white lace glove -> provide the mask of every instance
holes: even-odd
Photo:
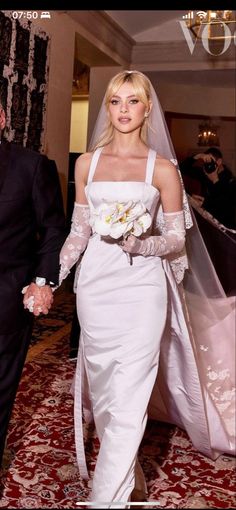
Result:
[[[131,235],[121,243],[122,249],[126,252],[134,254],[140,254],[144,256],[162,256],[167,254],[180,252],[183,248],[185,243],[185,229],[184,214],[182,210],[174,213],[163,213],[164,225],[162,235],[150,236],[144,239],[139,239],[132,235]]]
[[[70,270],[77,261],[85,249],[88,243],[90,237],[91,231],[91,227],[89,224],[90,210],[88,205],[80,204],[75,202],[72,217],[72,223],[70,232],[65,241],[60,253],[60,262],[59,285],[60,286],[63,280],[67,277],[70,272]]]

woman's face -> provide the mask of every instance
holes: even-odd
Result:
[[[133,85],[130,83],[126,82],[119,88],[115,95],[111,97],[108,107],[109,116],[114,128],[123,133],[127,133],[132,132],[140,128],[143,123],[145,116],[145,112],[147,112],[147,108],[144,103],[142,103],[135,93]]]

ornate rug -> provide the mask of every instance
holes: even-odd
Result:
[[[73,292],[69,292],[63,293],[58,290],[55,294],[54,299],[54,303],[47,316],[42,316],[36,317],[31,341],[31,345],[34,345],[40,341],[44,340],[45,341],[50,338],[55,338],[52,334],[61,331],[62,333],[62,328],[69,324],[70,328],[75,306],[75,295]]]
[[[1,480],[2,488],[2,496],[0,500],[0,508],[23,509],[33,508],[48,509],[74,509],[87,507],[75,505],[77,501],[84,502],[88,500],[91,482],[84,482],[79,475],[76,462],[73,423],[73,400],[70,390],[76,362],[69,360],[69,336],[74,306],[74,294],[65,294],[58,297],[53,308],[48,317],[38,319],[35,326],[34,339],[28,355],[16,400],[9,430],[4,467]],[[140,461],[146,477],[149,494],[149,504],[146,508],[220,508],[231,509],[236,507],[235,489],[236,485],[235,459],[229,456],[223,455],[214,462],[196,451],[185,432],[177,427],[159,422],[149,421],[140,449]],[[86,445],[86,455],[91,476],[94,469],[99,443],[94,431]]]

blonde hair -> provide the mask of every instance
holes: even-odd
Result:
[[[132,84],[134,88],[134,92],[138,99],[149,109],[150,105],[151,93],[150,81],[144,74],[138,71],[129,71],[125,70],[115,75],[110,81],[107,87],[105,95],[105,105],[108,112],[109,103],[111,99],[117,92],[122,85],[127,82]],[[92,148],[94,150],[99,147],[106,145],[111,142],[114,136],[114,128],[107,114],[106,123],[104,129],[101,135]],[[146,143],[147,137],[147,133],[148,121],[146,116],[141,127],[140,137],[144,143]]]

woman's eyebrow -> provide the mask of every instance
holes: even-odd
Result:
[[[136,95],[134,94],[127,96],[127,98],[136,97]],[[121,98],[121,96],[117,95],[113,95],[112,98]]]

